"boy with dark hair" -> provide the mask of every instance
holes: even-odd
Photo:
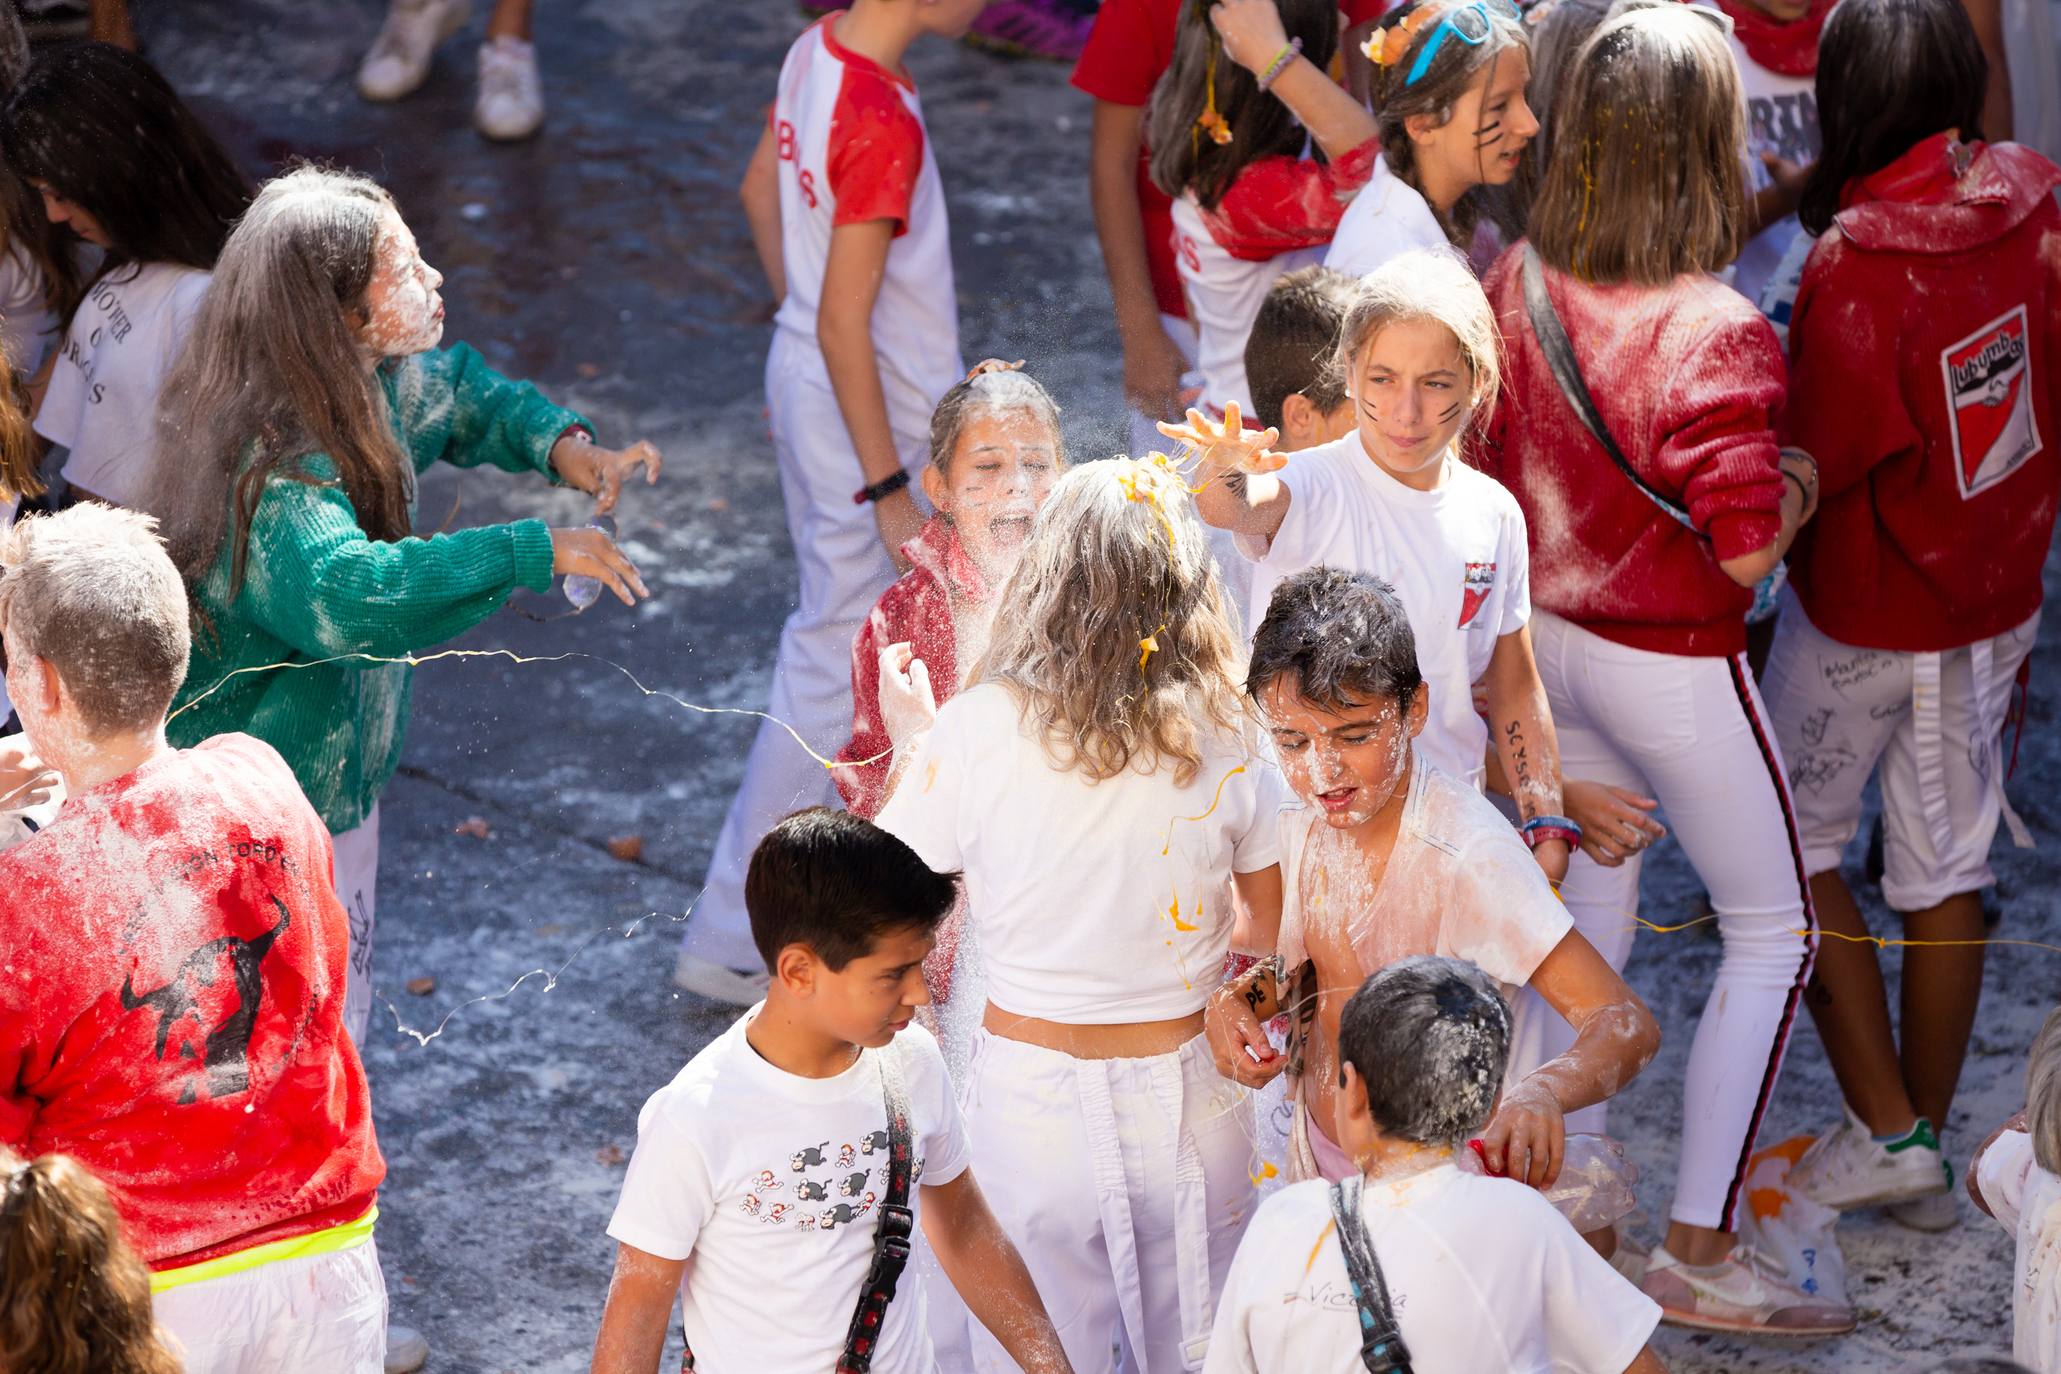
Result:
[[[1393,1367],[1426,1370],[1554,1370],[1577,1374],[1661,1374],[1665,1368],[1647,1346],[1660,1309],[1582,1242],[1543,1198],[1507,1180],[1485,1177],[1458,1164],[1469,1138],[1490,1120],[1509,1049],[1512,1020],[1493,979],[1462,959],[1422,956],[1400,960],[1367,978],[1340,1014],[1340,1137],[1356,1168],[1341,1183],[1303,1182],[1282,1190],[1260,1206],[1233,1262],[1211,1339],[1205,1374],[1245,1374],[1357,1368],[1365,1345],[1385,1346]]]
[[[1291,1135],[1291,1176],[1339,1179],[1353,1170],[1337,1131],[1338,1044],[1344,991],[1403,957],[1437,954],[1464,958],[1481,966],[1513,996],[1528,985],[1578,1032],[1568,1053],[1541,1065],[1529,1026],[1546,1013],[1527,1011],[1502,1106],[1483,1131],[1488,1168],[1544,1189],[1559,1175],[1567,1113],[1609,1097],[1644,1067],[1659,1043],[1652,1014],[1573,926],[1516,832],[1481,794],[1436,768],[1414,743],[1426,720],[1427,696],[1409,623],[1392,588],[1370,575],[1317,566],[1281,582],[1254,639],[1245,690],[1262,711],[1286,779],[1302,801],[1280,815],[1284,897],[1277,958],[1213,997],[1207,1026],[1220,1071],[1254,1087],[1289,1067],[1298,1106]],[[1285,1001],[1297,1027],[1287,1056],[1273,1052],[1260,1023]]]
[[[1357,279],[1318,264],[1288,273],[1274,283],[1259,310],[1246,343],[1244,365],[1257,423],[1280,431],[1279,452],[1295,452],[1343,437],[1356,426],[1343,374],[1330,364],[1341,329],[1357,289]]]
[[[744,887],[754,940],[770,973],[767,995],[645,1103],[638,1142],[609,1232],[620,1248],[591,1368],[598,1374],[654,1374],[677,1294],[689,1349],[708,1369],[833,1369],[866,1355],[875,1374],[935,1374],[920,1282],[900,1276],[920,1199],[925,1239],[968,1306],[1026,1371],[1071,1374],[1057,1335],[1017,1251],[993,1218],[968,1168],[968,1136],[935,1041],[911,1019],[928,1000],[921,967],[957,891],[957,875],[933,873],[903,841],[850,814],[815,807],[782,820],[753,852]]]

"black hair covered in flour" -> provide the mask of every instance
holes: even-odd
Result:
[[[1245,687],[1256,702],[1275,679],[1290,678],[1301,699],[1326,708],[1357,707],[1391,699],[1405,713],[1423,680],[1410,623],[1392,587],[1371,574],[1320,566],[1301,571],[1280,583],[1254,636]]]
[[[1455,1147],[1488,1123],[1503,1079],[1511,1034],[1511,1015],[1494,982],[1472,963],[1438,955],[1402,959],[1370,976],[1342,1010],[1338,1040],[1342,1061],[1353,1066],[1365,1087],[1371,1118],[1384,1137],[1426,1145]]]

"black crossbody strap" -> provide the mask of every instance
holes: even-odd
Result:
[[[865,1279],[836,1374],[869,1374],[886,1313],[911,1253],[914,1215],[909,1205],[912,1184],[913,1148],[907,1093],[898,1056],[891,1044],[877,1052],[889,1130],[889,1157],[887,1195],[879,1209],[873,1260]]]
[[[1354,1175],[1330,1186],[1330,1203],[1360,1323],[1362,1364],[1369,1374],[1413,1374],[1409,1353],[1399,1331],[1390,1294],[1361,1212],[1362,1177]]]
[[[1654,489],[1634,470],[1606,426],[1583,379],[1572,343],[1550,298],[1536,250],[1528,241],[1524,246],[1521,270],[1524,305],[1535,337],[1565,400],[1614,464],[1634,486],[1656,506],[1700,539],[1708,537],[1696,529],[1689,513]]]
[[[913,1181],[913,1144],[906,1087],[899,1060],[891,1045],[876,1052],[888,1125],[887,1194],[879,1209],[872,1261],[861,1287],[860,1296],[836,1370],[838,1374],[869,1374],[886,1312],[911,1253],[914,1215],[909,1203]],[[696,1367],[692,1351],[683,1345],[682,1374],[694,1374]]]

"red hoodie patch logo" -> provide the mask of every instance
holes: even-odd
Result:
[[[1458,627],[1464,630],[1470,626],[1493,589],[1497,563],[1491,562],[1470,562],[1466,564],[1463,581],[1463,598]]]
[[[2022,304],[1942,352],[1941,365],[1953,422],[1952,432],[1958,485],[1964,500],[2003,481],[2041,449],[2029,385],[2027,308]]]

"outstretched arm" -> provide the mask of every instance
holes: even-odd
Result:
[[[924,1185],[921,1211],[923,1229],[938,1260],[969,1309],[1027,1374],[1071,1374],[1071,1367],[1054,1326],[1017,1249],[1002,1230],[968,1168],[946,1184]]]
[[[1183,442],[1194,461],[1185,474],[1202,520],[1215,527],[1270,540],[1279,530],[1289,508],[1290,490],[1274,475],[1289,462],[1287,456],[1269,448],[1279,437],[1278,429],[1244,430],[1239,409],[1235,401],[1226,406],[1223,421],[1214,421],[1200,411],[1189,409],[1185,424],[1159,423],[1162,435]]]

